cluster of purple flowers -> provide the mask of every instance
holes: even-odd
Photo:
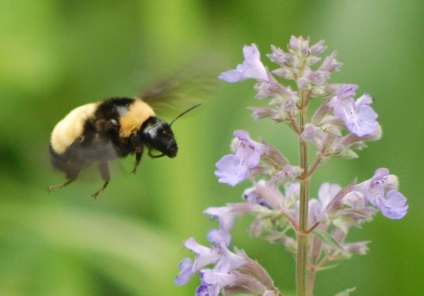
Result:
[[[196,290],[196,295],[201,296],[208,296],[219,295],[221,290],[225,290],[226,295],[245,293],[252,295],[263,295],[267,296],[278,295],[271,279],[264,269],[255,261],[249,258],[244,252],[237,249],[233,253],[227,248],[230,242],[228,233],[221,230],[211,230],[208,234],[208,241],[211,243],[212,247],[203,246],[197,243],[194,238],[190,238],[185,241],[184,246],[195,254],[195,259],[193,262],[188,258],[183,259],[179,264],[180,273],[175,280],[175,284],[180,285],[187,283],[190,278],[195,272],[199,272],[201,283]],[[207,269],[203,267],[214,263],[214,269]]]
[[[217,162],[215,174],[219,182],[234,186],[246,180],[252,181],[252,187],[245,190],[242,202],[229,204],[225,206],[208,208],[205,213],[219,220],[219,228],[208,232],[208,240],[213,247],[200,246],[192,237],[185,242],[185,247],[195,254],[194,262],[187,258],[180,263],[180,272],[175,284],[185,284],[194,273],[200,272],[201,282],[195,295],[211,295],[244,293],[256,295],[282,295],[273,285],[272,281],[263,268],[244,253],[236,249],[234,253],[228,249],[231,240],[230,231],[237,217],[248,214],[254,217],[249,229],[252,236],[262,236],[270,241],[284,245],[289,252],[297,253],[296,234],[299,230],[300,183],[302,178],[310,178],[313,172],[327,160],[333,157],[358,158],[356,151],[366,147],[365,142],[377,140],[383,135],[375,113],[371,106],[373,99],[366,93],[355,100],[357,85],[327,83],[331,73],[340,70],[341,64],[335,60],[335,52],[331,53],[314,71],[311,67],[322,59],[318,56],[326,50],[323,41],[309,46],[309,40],[301,37],[291,37],[287,52],[272,45],[268,58],[279,67],[270,71],[261,63],[259,51],[255,44],[243,47],[244,61],[233,70],[222,73],[218,78],[231,83],[247,79],[255,79],[256,99],[268,100],[268,107],[250,107],[254,120],[268,118],[278,123],[286,123],[298,136],[299,142],[315,147],[315,157],[306,168],[290,164],[287,158],[274,147],[263,141],[257,142],[251,139],[248,131],[236,130],[231,145],[232,153],[224,156]],[[360,183],[353,182],[344,188],[336,184],[323,183],[319,189],[316,198],[308,197],[308,219],[306,234],[312,234],[309,246],[309,265],[318,271],[329,262],[348,258],[354,254],[365,254],[367,242],[345,242],[346,237],[350,228],[371,220],[378,211],[389,219],[401,219],[407,212],[406,198],[398,191],[398,179],[385,168],[375,170],[374,176]],[[305,112],[311,99],[321,99],[322,103],[315,111],[309,122],[299,123],[298,114]],[[277,77],[294,81],[297,89],[293,90],[277,81]]]

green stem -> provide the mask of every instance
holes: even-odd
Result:
[[[304,170],[300,178],[300,195],[299,218],[299,227],[297,235],[297,249],[296,272],[296,278],[297,296],[306,296],[309,291],[307,288],[308,282],[307,278],[308,262],[308,235],[307,231],[308,213],[309,184],[308,165],[308,148],[306,143],[300,140],[300,167]],[[307,114],[308,93],[300,90],[300,96],[301,100],[300,105],[300,114],[299,127],[301,132],[303,131],[307,120]]]
[[[316,275],[317,271],[318,271],[325,266],[326,263],[331,260],[331,256],[327,255],[320,261],[318,262],[312,262],[312,266],[309,269],[308,277],[307,294],[308,295],[312,296],[315,280]]]
[[[308,295],[312,295],[314,284],[315,280],[316,270],[315,268],[311,268],[308,275],[307,296]]]

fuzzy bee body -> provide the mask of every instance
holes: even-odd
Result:
[[[132,172],[135,173],[144,151],[147,150],[148,155],[153,158],[166,156],[173,158],[178,154],[178,147],[171,127],[175,120],[190,111],[199,106],[199,99],[204,100],[216,87],[216,77],[220,63],[219,57],[208,56],[196,62],[189,64],[165,79],[139,93],[134,97],[115,97],[102,101],[83,105],[72,110],[63,119],[57,123],[52,132],[49,147],[50,160],[53,167],[65,173],[66,179],[65,183],[49,186],[49,191],[63,187],[74,181],[82,170],[91,165],[97,165],[99,171],[104,183],[93,195],[94,198],[108,185],[110,178],[108,162],[114,159],[135,155],[135,162]],[[169,124],[155,116],[155,111],[162,114],[175,115],[180,112]]]
[[[50,186],[49,191],[58,188],[64,187],[76,179],[80,171],[95,162],[105,183],[93,194],[94,198],[106,187],[110,179],[108,161],[116,158],[125,157],[130,154],[135,154],[135,163],[133,172],[135,172],[141,158],[144,148],[148,149],[149,156],[154,157],[168,156],[172,158],[177,155],[178,149],[174,135],[169,124],[162,120],[157,118],[151,106],[139,98],[112,98],[105,101],[83,105],[74,109],[57,124],[53,130],[49,147],[50,159],[53,166],[66,174],[67,181],[61,184]],[[151,154],[154,149],[162,153],[157,155]]]

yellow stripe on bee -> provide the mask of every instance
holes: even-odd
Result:
[[[125,114],[121,114],[119,121],[120,127],[120,137],[127,138],[135,131],[140,129],[141,125],[150,117],[155,116],[153,109],[146,103],[140,99],[136,99],[133,103],[129,105],[128,110]]]

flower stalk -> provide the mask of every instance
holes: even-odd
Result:
[[[302,169],[302,173],[300,176],[300,188],[299,223],[298,221],[299,227],[297,234],[297,248],[296,271],[296,279],[297,295],[302,296],[306,295],[308,281],[307,280],[308,252],[308,235],[307,231],[308,223],[308,211],[309,187],[308,162],[308,147],[306,142],[302,141],[299,136],[299,142],[300,168]],[[300,97],[299,124],[301,133],[303,133],[307,119],[307,105],[309,100],[305,91],[300,91]]]

